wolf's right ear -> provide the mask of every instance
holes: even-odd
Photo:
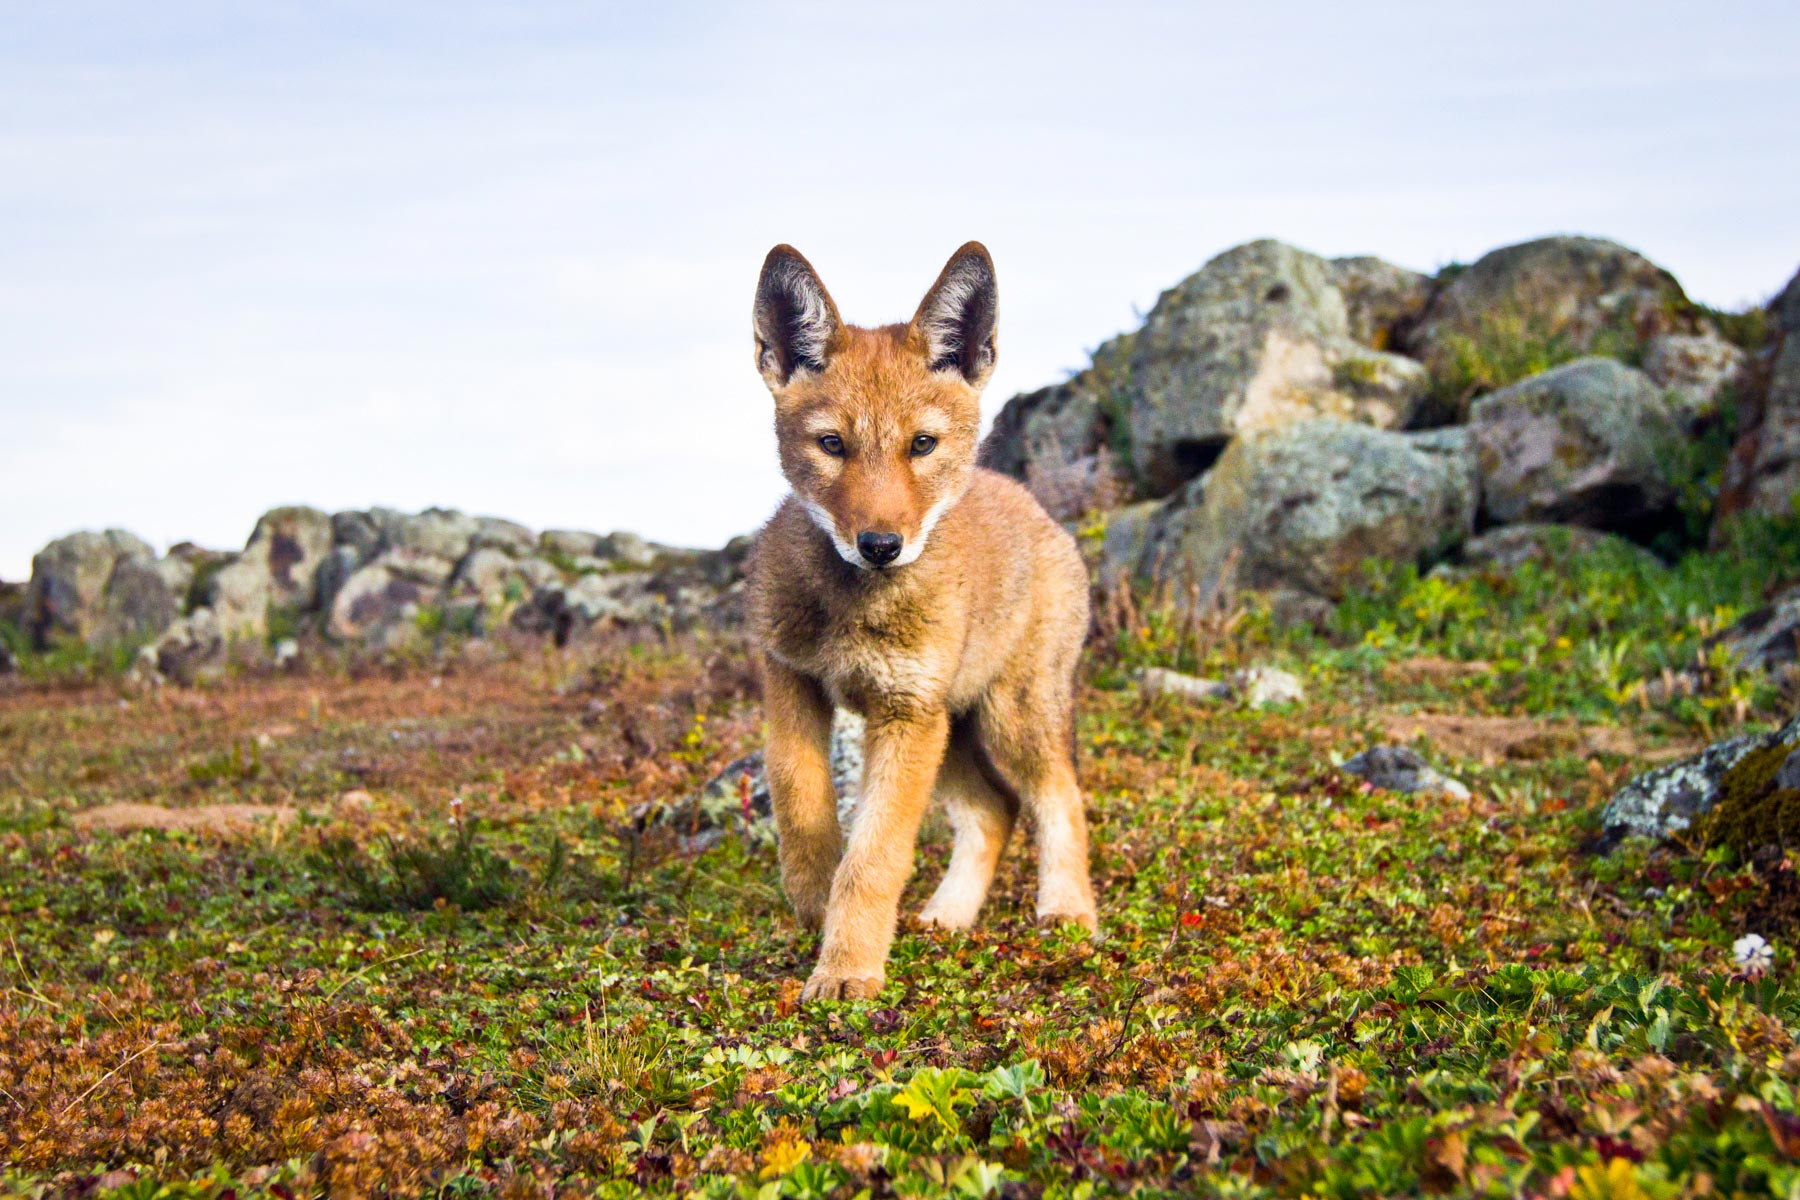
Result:
[[[758,370],[771,390],[783,388],[797,371],[822,371],[831,343],[841,324],[837,308],[811,265],[798,251],[785,243],[772,248],[765,260],[757,289],[753,318]]]

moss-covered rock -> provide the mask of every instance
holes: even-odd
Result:
[[[1718,742],[1690,758],[1641,774],[1622,786],[1601,812],[1602,849],[1610,850],[1628,837],[1662,838],[1692,829],[1707,841],[1754,849],[1765,830],[1800,826],[1784,816],[1791,801],[1782,799],[1771,809],[1768,801],[1778,790],[1774,779],[1790,753],[1800,747],[1800,720],[1799,716],[1773,733],[1743,735]]]

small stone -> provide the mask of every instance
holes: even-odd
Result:
[[[1234,694],[1231,685],[1221,681],[1206,679],[1163,668],[1144,668],[1136,674],[1140,692],[1147,696],[1170,695],[1192,701],[1213,702],[1230,700]]]
[[[1342,764],[1342,770],[1379,788],[1402,793],[1441,792],[1458,799],[1467,799],[1472,794],[1466,785],[1435,770],[1415,751],[1409,747],[1389,744],[1377,746],[1358,754]]]
[[[1237,672],[1232,678],[1232,685],[1246,706],[1258,709],[1281,705],[1303,703],[1306,695],[1304,683],[1297,675],[1279,668],[1256,666]]]

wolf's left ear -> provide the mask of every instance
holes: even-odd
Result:
[[[972,240],[955,252],[920,305],[911,323],[912,332],[923,340],[931,370],[956,370],[977,390],[986,384],[996,360],[997,286],[993,263],[985,246]]]

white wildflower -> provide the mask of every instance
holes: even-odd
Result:
[[[1735,962],[1744,973],[1759,977],[1773,965],[1774,947],[1761,936],[1756,934],[1747,934],[1734,941],[1732,949]]]
[[[449,826],[456,827],[461,825],[463,806],[463,799],[458,795],[450,800],[450,811],[448,820]]]

